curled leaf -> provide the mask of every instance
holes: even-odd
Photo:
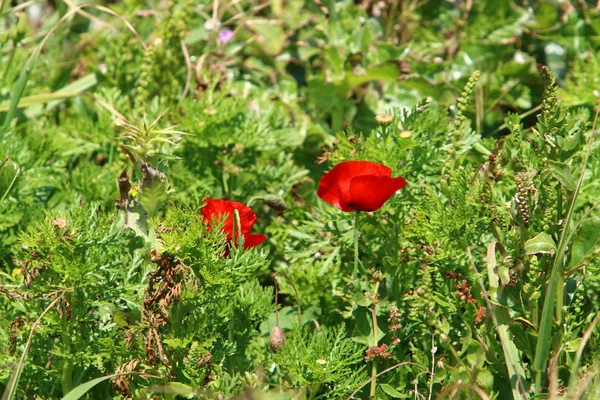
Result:
[[[526,254],[530,255],[537,254],[553,254],[556,250],[556,244],[550,235],[542,232],[533,238],[529,239],[524,246]]]

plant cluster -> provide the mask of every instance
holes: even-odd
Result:
[[[600,8],[591,2],[539,1],[319,1],[124,1],[0,3],[0,265],[0,389],[5,399],[108,398],[390,399],[395,398],[599,398],[600,210],[600,155],[597,137]]]

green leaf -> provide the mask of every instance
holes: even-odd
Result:
[[[511,332],[509,326],[510,320],[509,309],[499,306],[494,308],[494,313],[498,322],[496,329],[503,351],[503,353],[511,383],[511,387],[514,399],[525,399],[524,395],[521,391],[521,386],[526,382],[525,375],[525,371],[521,361],[522,357],[519,352],[515,344],[514,337]]]
[[[14,161],[10,159],[5,160],[0,162],[0,201],[4,200],[14,185],[17,179],[20,174],[20,168],[18,164]]]
[[[13,86],[11,94],[11,100],[6,103],[6,109],[2,111],[1,107],[5,104],[3,103],[0,104],[0,112],[7,111],[2,127],[0,130],[0,132],[5,132],[10,125],[18,107],[18,105],[25,90],[30,73],[31,67],[29,61],[23,68],[20,73],[19,78]]]
[[[152,386],[147,390],[151,393],[158,394],[168,394],[180,396],[186,398],[193,398],[198,397],[199,391],[191,386],[182,383],[176,382],[170,382],[166,384],[159,386]]]
[[[503,285],[507,285],[510,281],[510,273],[509,268],[505,266],[502,266],[498,268],[498,275]]]
[[[78,386],[72,390],[66,395],[61,400],[76,400],[80,398],[84,395],[95,386],[100,383],[115,377],[129,374],[133,374],[130,372],[128,373],[124,373],[116,374],[105,376],[88,381]]]
[[[525,12],[516,20],[509,24],[506,24],[495,30],[489,34],[485,41],[486,44],[505,44],[509,40],[515,37],[518,37],[522,35],[524,26],[527,22],[531,20],[532,15],[528,12]]]
[[[576,186],[576,182],[575,182],[574,178],[566,166],[562,163],[553,161],[549,161],[550,174],[556,178],[568,192],[573,192]]]
[[[20,358],[18,362],[14,367],[13,371],[5,387],[5,389],[2,395],[2,400],[11,400],[15,398],[20,378],[25,365],[25,361],[29,352],[35,331],[38,325],[46,313],[52,309],[57,304],[57,299],[55,299],[41,314],[32,327]]]
[[[62,100],[79,95],[90,88],[97,84],[97,80],[95,74],[89,74],[52,93],[45,93],[22,97],[19,98],[18,105],[14,108],[21,108],[48,103],[48,108],[51,108],[57,105]],[[7,101],[0,103],[0,113],[10,109],[12,101]]]
[[[371,312],[365,307],[361,307],[356,310],[353,313],[356,323],[354,330],[352,334],[352,340],[358,343],[363,344],[367,346],[374,346],[374,332],[373,325],[371,317]],[[380,341],[385,335],[383,331],[378,327],[378,332],[377,337]]]
[[[503,245],[497,241],[493,241],[487,246],[486,261],[489,284],[490,289],[497,289],[499,286],[499,275],[500,271],[498,269],[496,255],[496,248],[498,248],[504,259],[506,253]]]
[[[595,248],[600,238],[600,217],[595,217],[597,218],[587,220],[583,222],[577,233],[572,246],[571,257],[569,264],[572,267],[576,266],[584,259],[587,254]]]
[[[398,83],[398,87],[402,89],[405,92],[418,93],[419,97],[430,97],[435,99],[437,103],[443,104],[455,101],[455,96],[447,85],[438,83],[426,78],[420,76],[412,75]]]
[[[248,26],[257,34],[257,42],[266,53],[271,56],[279,54],[282,50],[287,37],[283,28],[281,22],[273,20],[251,20],[253,21],[247,21]]]
[[[349,90],[370,81],[395,81],[401,76],[400,65],[397,61],[390,60],[386,62],[376,65],[367,70],[365,74],[357,75],[350,71],[346,73],[346,80]]]
[[[479,368],[477,374],[477,381],[481,386],[489,391],[491,391],[493,387],[494,383],[494,377],[492,373],[488,370],[483,368]]]
[[[144,187],[140,195],[139,200],[140,205],[143,207],[147,214],[151,217],[155,215],[167,204],[169,197],[167,191],[167,184],[163,182],[158,181],[149,186]]]
[[[393,398],[406,398],[408,397],[404,394],[400,392],[390,385],[388,384],[383,383],[378,385],[385,393]]]
[[[535,254],[543,253],[544,254],[553,254],[556,250],[556,244],[550,235],[542,232],[533,238],[528,240],[524,245],[526,254],[530,255]]]
[[[535,23],[533,27],[535,29],[548,29],[560,23],[558,19],[559,17],[558,9],[555,5],[548,2],[538,2],[534,10],[535,18]]]

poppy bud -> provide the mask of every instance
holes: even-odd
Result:
[[[266,195],[264,198],[264,202],[272,209],[277,212],[281,212],[286,211],[287,207],[284,201],[280,197],[272,195]]]
[[[269,346],[272,352],[278,352],[285,343],[285,336],[283,330],[278,326],[274,326],[271,331],[269,341]]]

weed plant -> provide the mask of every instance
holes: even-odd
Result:
[[[600,210],[600,158],[598,130],[600,8],[592,1],[419,1],[415,0],[351,1],[300,0],[282,1],[42,1],[12,2],[0,0],[0,389],[4,399],[154,398],[343,399],[457,399],[600,398],[600,262]],[[372,209],[355,205],[346,213],[319,198],[321,177],[337,165],[358,160],[379,164],[393,177],[403,177],[407,185]],[[220,198],[250,207],[207,218],[207,204]],[[262,244],[248,242],[250,232],[268,237]],[[371,199],[380,187],[353,194]]]

